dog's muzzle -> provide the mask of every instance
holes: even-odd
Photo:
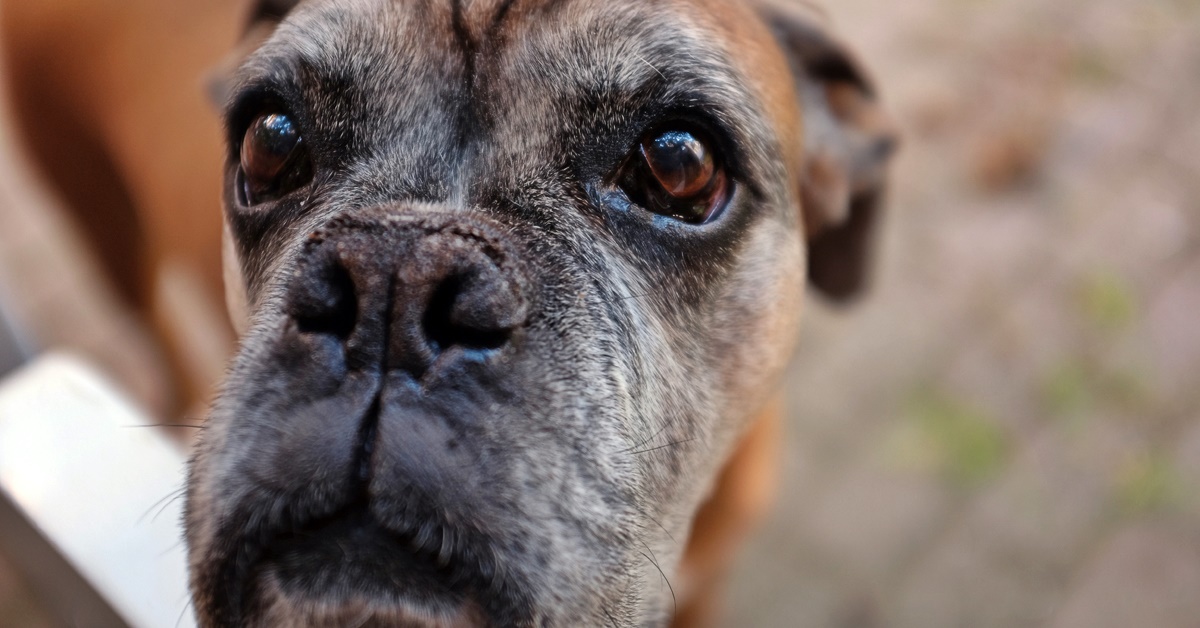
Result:
[[[239,407],[245,438],[239,445],[254,454],[240,458],[237,473],[248,490],[231,507],[217,535],[216,560],[197,572],[196,585],[203,590],[224,590],[210,615],[229,619],[231,624],[294,622],[272,609],[302,607],[306,600],[351,613],[364,596],[373,611],[398,621],[411,611],[423,617],[511,617],[520,595],[500,572],[504,542],[492,525],[509,506],[493,498],[497,487],[513,481],[507,477],[512,459],[499,409],[520,392],[512,369],[524,361],[521,345],[533,310],[530,282],[519,255],[496,223],[468,212],[436,213],[404,207],[383,207],[342,214],[308,236],[282,286],[283,319],[260,362],[276,381]],[[339,599],[338,592],[352,592],[355,599]]]

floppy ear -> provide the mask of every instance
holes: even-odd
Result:
[[[805,165],[801,183],[804,225],[809,242],[809,281],[820,291],[835,301],[844,301],[860,293],[868,278],[873,241],[886,187],[886,166],[898,142],[891,122],[881,108],[869,78],[851,53],[824,28],[825,18],[801,0],[762,0],[758,7],[789,61],[803,112]]]
[[[248,23],[251,30],[256,25],[262,22],[277,23],[281,21],[301,0],[253,0]]]

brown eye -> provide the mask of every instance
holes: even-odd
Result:
[[[647,210],[691,223],[703,223],[713,216],[723,205],[728,196],[728,181],[711,144],[698,132],[683,130],[668,130],[649,134],[642,141],[629,171],[622,182],[622,187],[633,202],[640,204]]]
[[[244,135],[240,152],[243,203],[249,206],[280,197],[302,186],[311,180],[312,170],[307,150],[297,128],[289,116],[276,113],[261,116],[254,120]]]

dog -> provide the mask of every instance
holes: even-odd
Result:
[[[189,466],[185,521],[194,607],[201,626],[643,626],[711,623],[723,575],[738,542],[767,504],[779,429],[777,386],[794,348],[807,283],[836,301],[851,299],[865,285],[895,137],[865,71],[807,4],[780,0],[271,0],[257,3],[236,69],[221,81],[228,148],[223,191],[227,301],[243,339]]]

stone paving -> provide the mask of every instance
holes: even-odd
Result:
[[[788,442],[779,504],[741,559],[732,584],[724,625],[835,628],[1200,627],[1200,315],[1200,17],[1198,0],[833,0],[829,11],[840,30],[862,53],[905,133],[874,291],[853,309],[810,306],[799,355],[790,372]],[[0,627],[53,626],[0,558]]]
[[[874,293],[853,309],[811,308],[791,376],[788,451],[778,508],[739,563],[724,624],[731,626],[895,627],[1200,627],[1200,350],[1200,2],[1190,1],[1055,0],[840,0],[829,8],[836,25],[860,49],[905,133]]]

